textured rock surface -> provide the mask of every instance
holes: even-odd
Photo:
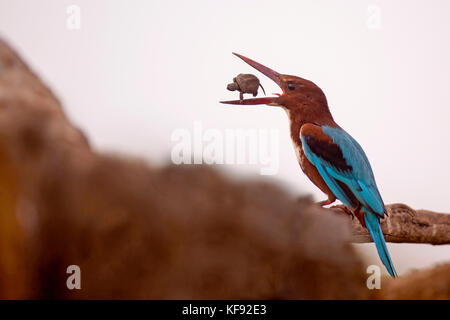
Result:
[[[446,300],[450,299],[450,263],[439,265],[429,270],[417,271],[407,276],[394,281],[387,282],[387,286],[382,290],[382,294],[380,298],[389,299],[424,299],[433,300],[437,299]]]
[[[68,122],[56,98],[4,43],[0,43],[0,198],[2,211],[0,217],[0,297],[5,298],[354,298],[365,296],[363,268],[348,242],[351,236],[349,227],[341,216],[317,209],[307,200],[297,201],[275,186],[254,182],[240,183],[229,181],[211,169],[195,167],[171,167],[156,169],[136,160],[119,159],[93,153],[82,133]],[[66,267],[73,264],[80,265],[82,273],[82,290],[69,291],[66,287]]]

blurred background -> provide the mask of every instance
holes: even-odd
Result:
[[[70,119],[86,133],[95,149],[103,152],[131,154],[159,164],[170,162],[170,153],[175,143],[170,138],[176,129],[193,130],[194,122],[199,120],[205,129],[274,129],[279,131],[279,169],[275,175],[263,177],[283,184],[293,193],[310,193],[318,201],[325,198],[300,170],[289,137],[287,117],[282,109],[261,106],[233,107],[218,104],[219,100],[237,99],[237,94],[225,90],[226,86],[237,73],[255,73],[253,69],[232,55],[234,50],[282,73],[297,75],[313,81],[325,91],[334,119],[361,143],[369,158],[385,203],[403,202],[414,208],[450,213],[448,182],[450,178],[450,151],[446,143],[450,138],[448,123],[450,116],[450,43],[449,1],[348,1],[341,3],[330,1],[138,1],[0,0],[0,35],[11,43],[61,100]],[[450,260],[450,246],[387,244],[399,273]],[[221,169],[239,176],[259,176],[261,165],[220,165]],[[369,262],[379,263],[373,244],[354,245]],[[258,74],[268,94],[279,91],[275,84]],[[79,19],[74,19],[73,5],[79,9]]]

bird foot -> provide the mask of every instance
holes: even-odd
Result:
[[[316,203],[317,205],[321,207],[329,205],[333,203],[335,201],[332,201],[328,199],[326,200],[324,200]]]
[[[345,206],[343,205],[333,205],[335,206],[331,206],[330,209],[338,209],[344,211],[344,212],[352,217],[352,221],[354,219],[354,215],[352,211]]]

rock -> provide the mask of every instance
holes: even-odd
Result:
[[[426,270],[416,271],[404,277],[401,277],[396,280],[391,280],[387,282],[387,286],[382,290],[380,298],[386,299],[419,300],[450,300],[450,263],[448,263],[435,266],[436,267]]]
[[[187,166],[155,168],[141,161],[102,155],[91,150],[85,136],[68,121],[57,99],[4,42],[0,43],[0,298],[97,298],[199,299],[348,299],[369,297],[369,292],[365,286],[366,276],[360,260],[350,245],[351,233],[346,218],[314,206],[309,199],[296,200],[279,186],[254,181],[236,182],[208,167]],[[67,290],[68,265],[78,265],[81,269],[81,290]]]

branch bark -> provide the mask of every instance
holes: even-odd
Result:
[[[402,243],[424,243],[436,245],[450,244],[450,214],[438,213],[426,210],[415,210],[404,204],[395,203],[387,206],[389,216],[381,220],[381,228],[387,242]],[[363,228],[357,218],[352,220],[352,226],[353,242],[360,243],[373,242],[367,229]]]

